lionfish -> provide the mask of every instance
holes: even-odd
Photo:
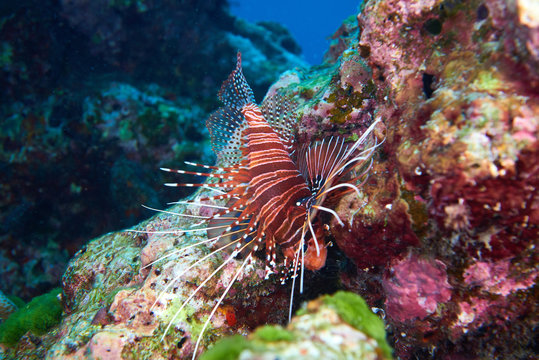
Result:
[[[325,264],[328,246],[323,237],[323,228],[318,213],[325,212],[336,218],[340,226],[344,225],[338,214],[323,204],[352,191],[361,196],[357,183],[361,178],[365,182],[367,172],[372,164],[372,155],[379,142],[367,146],[367,140],[379,120],[373,122],[357,141],[347,143],[344,138],[332,137],[308,146],[295,146],[293,125],[296,120],[295,103],[288,97],[277,95],[266,98],[260,107],[255,102],[254,95],[242,72],[241,55],[238,51],[236,67],[223,84],[218,95],[224,106],[211,114],[206,123],[219,167],[186,162],[186,164],[206,169],[199,172],[161,168],[165,172],[193,175],[217,179],[217,182],[195,183],[169,183],[164,185],[175,187],[200,187],[216,191],[216,195],[194,200],[175,202],[195,206],[213,207],[219,211],[207,217],[173,213],[162,210],[150,209],[181,216],[198,217],[203,219],[197,226],[206,225],[195,229],[173,231],[207,231],[209,239],[182,248],[150,263],[147,267],[172,255],[192,247],[212,243],[226,243],[190,265],[182,274],[199,265],[210,257],[227,249],[232,250],[224,261],[192,292],[176,313],[176,317],[202,288],[231,261],[241,255],[242,260],[232,279],[214,306],[198,337],[193,354],[194,359],[207,326],[240,274],[248,269],[247,265],[262,252],[265,256],[266,279],[273,273],[281,273],[281,282],[292,279],[289,313],[290,320],[297,276],[300,278],[300,294],[303,290],[304,270],[320,270]],[[226,200],[226,206],[209,205],[207,201]],[[164,332],[162,340],[172,325],[173,319]],[[160,300],[160,294],[154,304]]]

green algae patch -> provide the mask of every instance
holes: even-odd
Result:
[[[240,355],[244,350],[263,351],[265,348],[264,343],[270,343],[284,341],[288,342],[294,339],[293,333],[281,327],[282,326],[265,325],[256,330],[249,339],[240,335],[235,335],[218,340],[215,344],[202,355],[201,360],[233,360],[238,359]]]
[[[335,124],[343,124],[349,119],[349,115],[355,110],[363,108],[363,101],[374,97],[376,90],[376,86],[372,80],[369,80],[362,88],[362,92],[356,91],[355,92],[353,86],[348,86],[344,89],[338,86],[334,89],[334,92],[329,95],[327,99],[327,103],[333,103],[334,106],[329,110],[330,117],[330,121]]]
[[[285,341],[292,341],[294,337],[293,333],[277,325],[266,325],[257,329],[252,335],[249,340],[241,335],[235,335],[218,340],[215,344],[202,355],[201,360],[233,360],[238,359],[241,353],[245,350],[265,349],[261,343],[267,343]]]
[[[385,326],[382,320],[372,312],[368,305],[363,298],[356,294],[349,292],[340,291],[332,295],[325,296],[321,299],[323,303],[337,312],[340,317],[346,322],[376,340],[386,356],[390,359],[392,351],[386,340]]]
[[[189,326],[189,330],[192,338],[196,339],[201,333],[208,316],[206,315],[197,320],[196,316],[194,316],[197,311],[194,307],[188,304],[178,313],[183,303],[180,299],[174,299],[169,307],[161,316],[165,325],[173,321],[173,324],[185,323]],[[204,339],[211,339],[215,334],[215,329],[211,321],[210,321],[204,333]]]
[[[189,318],[196,312],[194,307],[188,304],[184,306],[182,310],[178,313],[181,308],[183,304],[183,300],[175,298],[177,299],[173,299],[171,303],[164,313],[161,316],[164,320],[167,323],[173,320],[176,322],[187,322],[188,318]]]
[[[276,325],[274,326],[270,325],[266,325],[257,329],[253,335],[255,339],[265,342],[288,341],[295,339],[293,333],[287,330],[280,326]]]
[[[476,78],[472,84],[477,90],[484,91],[495,91],[503,89],[503,82],[490,70],[484,70],[479,72]]]
[[[359,296],[353,293],[340,291],[333,295],[324,296],[307,304],[300,309],[286,328],[276,325],[267,325],[260,327],[247,337],[237,335],[219,340],[200,358],[204,360],[223,359],[237,359],[241,357],[265,358],[269,356],[276,358],[292,360],[299,358],[327,358],[337,351],[345,358],[362,359],[382,358],[387,359],[392,359],[392,351],[385,339],[385,327],[383,321],[373,314],[365,301]],[[361,334],[363,341],[357,342],[357,334]]]
[[[0,325],[0,343],[10,346],[14,346],[24,334],[30,331],[35,335],[42,336],[49,330],[60,322],[62,313],[62,305],[57,296],[61,293],[61,289],[57,288],[46,294],[34,298],[30,302],[13,313],[5,322]]]
[[[239,355],[245,350],[251,348],[251,345],[248,340],[244,337],[240,335],[236,335],[222,339],[215,343],[215,345],[206,351],[200,358],[200,360],[233,360],[238,359]]]

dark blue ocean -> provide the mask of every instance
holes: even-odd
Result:
[[[287,27],[302,49],[304,59],[309,63],[315,65],[321,62],[329,43],[329,38],[339,27],[344,19],[352,15],[357,15],[362,0],[340,0],[337,4],[325,1],[294,0],[290,1],[284,0],[265,1],[231,0],[230,7],[232,14],[252,22],[265,21],[274,21],[282,24]]]

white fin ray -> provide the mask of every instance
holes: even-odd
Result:
[[[191,294],[183,303],[179,309],[178,309],[169,323],[162,336],[160,341],[163,341],[167,333],[175,320],[179,314],[196,294],[219,272],[233,259],[234,259],[236,255],[246,248],[251,242],[247,242],[240,250],[235,250],[227,259],[223,261],[221,265],[214,270]],[[193,356],[193,360],[196,356],[196,351]]]
[[[242,263],[238,270],[235,273],[232,279],[213,308],[208,318],[205,322],[196,342],[195,347],[193,354],[192,360],[195,360],[197,351],[198,349],[204,333],[208,325],[218,308],[221,304],[223,300],[228,293],[240,274],[242,273],[243,269],[247,263],[252,257],[251,252]]]
[[[197,247],[202,245],[205,244],[217,241],[224,236],[223,235],[223,234],[217,236],[197,242],[196,243],[185,246],[177,250],[171,252],[151,262],[143,267],[142,269],[148,268],[156,263],[173,256],[178,255],[185,251],[194,247]],[[232,232],[228,232],[227,235],[232,235],[238,233],[244,232],[244,229],[243,229]]]

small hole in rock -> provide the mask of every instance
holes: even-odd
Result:
[[[182,348],[183,344],[185,343],[186,339],[184,336],[177,344],[177,348]]]
[[[438,35],[441,33],[442,29],[442,22],[438,19],[430,19],[426,21],[424,25],[424,29],[429,33],[433,35]]]
[[[434,75],[429,74],[427,73],[423,73],[422,77],[423,87],[423,91],[427,99],[431,98],[434,91],[435,90],[431,87],[434,81]]]
[[[488,7],[483,4],[479,6],[477,10],[477,20],[480,21],[484,20],[489,17],[489,12]]]
[[[369,45],[361,45],[360,43],[359,48],[359,53],[362,58],[367,58],[370,56],[371,50]]]

